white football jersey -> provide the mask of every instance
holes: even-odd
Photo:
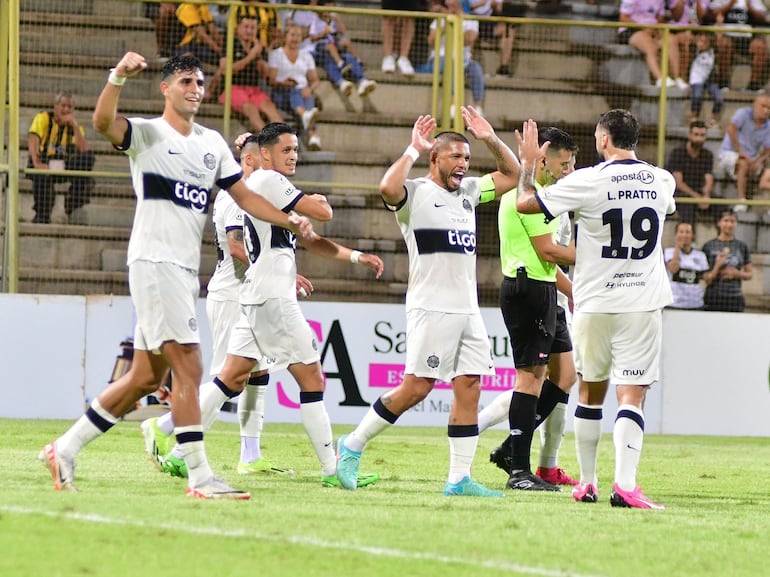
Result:
[[[409,261],[409,274],[406,298],[406,310],[418,309],[451,313],[473,313],[479,311],[476,278],[476,224],[475,209],[480,199],[479,177],[466,177],[457,191],[449,192],[426,177],[405,181],[406,197],[394,213],[407,246]]]
[[[233,256],[231,254],[227,233],[233,230],[239,230],[243,228],[243,218],[244,213],[227,191],[219,189],[213,205],[212,213],[218,261],[214,272],[207,286],[207,298],[218,301],[237,301],[240,286],[242,279],[236,275],[236,269]]]
[[[260,304],[271,298],[287,298],[296,299],[296,267],[295,256],[296,236],[289,230],[252,217],[246,213],[244,220],[244,239],[246,251],[250,264],[246,272],[246,277],[240,289],[240,303],[245,304]],[[257,192],[277,208],[286,213],[290,212],[303,195],[286,177],[273,170],[258,169],[254,171],[246,181],[250,189]]]
[[[537,198],[547,217],[552,218],[569,211],[574,211],[577,228],[576,244],[577,252],[573,276],[573,298],[576,311],[606,313],[638,312],[658,309],[672,303],[672,295],[664,263],[661,242],[665,217],[675,211],[674,193],[675,183],[673,176],[667,171],[638,160],[622,160],[602,163],[595,166],[578,170],[538,193]]]
[[[194,123],[191,135],[184,136],[172,128],[162,117],[150,119],[136,118],[129,119],[129,126],[124,144],[117,147],[129,156],[134,189],[137,199],[134,221],[128,249],[128,265],[137,260],[172,263],[195,271],[199,270],[202,232],[206,222],[211,191],[215,184],[226,190],[241,178],[242,172],[222,136],[215,131]]]
[[[564,246],[569,246],[572,238],[572,223],[568,213],[566,212],[559,215],[559,226],[556,240],[557,244]],[[569,301],[567,296],[560,292],[557,292],[557,304],[565,309],[568,319],[572,315],[569,311]],[[564,273],[569,276],[567,272]],[[564,268],[561,264],[560,267]]]

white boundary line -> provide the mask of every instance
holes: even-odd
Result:
[[[307,536],[279,536],[254,532],[241,529],[223,529],[216,527],[192,526],[164,523],[153,523],[142,520],[112,518],[97,514],[86,514],[71,512],[57,512],[17,506],[0,506],[0,512],[21,515],[33,515],[98,524],[156,529],[200,535],[219,537],[256,539],[256,540],[316,547],[320,549],[343,550],[351,551],[384,557],[430,561],[451,565],[465,565],[472,567],[515,572],[538,577],[603,577],[595,574],[580,574],[567,569],[563,570],[542,568],[498,561],[476,561],[455,557],[426,552],[418,552],[364,545],[359,545],[327,541]]]

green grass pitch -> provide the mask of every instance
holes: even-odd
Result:
[[[159,474],[145,458],[138,422],[122,422],[79,454],[76,473],[79,494],[53,492],[47,471],[35,459],[40,448],[68,428],[69,421],[0,420],[0,552],[0,574],[4,577],[224,576],[401,576],[678,577],[760,577],[768,574],[768,537],[770,533],[770,442],[763,438],[647,436],[638,479],[650,497],[668,506],[665,511],[611,509],[608,501],[613,469],[612,437],[604,435],[600,452],[600,503],[593,505],[574,502],[569,493],[532,494],[507,490],[504,499],[448,498],[441,495],[447,471],[448,452],[445,429],[394,427],[377,437],[364,452],[362,470],[382,473],[379,484],[354,492],[321,487],[318,463],[301,426],[266,424],[263,440],[264,455],[297,471],[295,478],[241,477],[235,472],[239,442],[236,424],[217,423],[206,438],[208,455],[216,472],[234,485],[252,492],[251,502],[209,502],[184,497],[184,481]],[[506,477],[486,460],[489,452],[504,436],[504,431],[490,431],[481,436],[473,476],[490,487],[503,488]],[[560,460],[569,473],[577,475],[573,436],[566,436]],[[352,427],[335,426],[335,437]]]

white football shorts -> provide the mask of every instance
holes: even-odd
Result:
[[[227,353],[259,361],[259,370],[278,371],[297,363],[312,364],[320,360],[316,337],[303,315],[299,305],[295,299],[275,298],[256,305],[240,305],[241,311],[240,317],[231,331]]]
[[[200,289],[199,279],[196,271],[182,267],[172,263],[162,263],[140,260],[132,263],[129,267],[129,286],[137,320],[134,337],[134,348],[159,354],[161,345],[167,341],[174,341],[181,344],[200,344],[200,337],[196,312],[196,303]]]
[[[228,300],[220,301],[207,298],[206,305],[207,315],[212,336],[213,353],[209,372],[211,376],[216,376],[220,374],[224,366],[228,348],[231,330],[237,322],[241,314],[240,306],[237,300]]]
[[[577,372],[583,375],[583,380],[593,382],[608,380],[615,385],[649,385],[659,380],[659,369],[662,340],[662,310],[655,311],[609,314],[576,312],[573,317],[573,342],[576,350],[575,361]]]
[[[406,336],[406,358],[405,373],[426,378],[435,378],[449,383],[454,377],[462,375],[494,375],[494,365],[487,331],[480,313],[468,314],[447,313],[414,309],[407,312]]]

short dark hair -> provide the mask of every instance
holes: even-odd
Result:
[[[251,133],[244,141],[240,149],[244,149],[250,145],[255,145],[259,146],[259,133]]]
[[[638,121],[630,111],[621,109],[613,109],[601,114],[597,125],[608,133],[613,145],[617,148],[625,150],[635,150],[638,143],[640,129]]]
[[[565,150],[571,152],[577,152],[579,148],[572,138],[570,134],[556,127],[548,127],[542,128],[538,131],[538,142],[541,147],[546,142],[550,142],[549,150],[558,151]]]
[[[687,221],[681,221],[681,220],[676,224],[675,229],[675,233],[678,232],[679,228],[682,226],[686,225],[691,227],[693,235],[694,238],[695,234],[695,228],[691,222]]]
[[[270,146],[278,142],[278,140],[282,134],[295,134],[294,129],[288,124],[281,122],[270,122],[257,135],[258,142],[260,147]]]
[[[708,129],[706,124],[705,121],[697,119],[690,122],[689,129],[691,130],[694,128]]]
[[[470,143],[466,137],[460,133],[451,131],[438,132],[434,137],[435,141],[431,152],[436,151],[447,146],[450,142],[459,142],[470,145]]]
[[[161,71],[161,78],[164,82],[172,75],[183,72],[197,72],[203,70],[200,60],[191,54],[182,54],[184,55],[171,57],[164,65]]]
[[[715,221],[718,229],[718,224],[721,219],[726,216],[731,216],[736,217],[736,214],[733,208],[728,206],[726,207],[722,207],[718,209],[716,213]]]

